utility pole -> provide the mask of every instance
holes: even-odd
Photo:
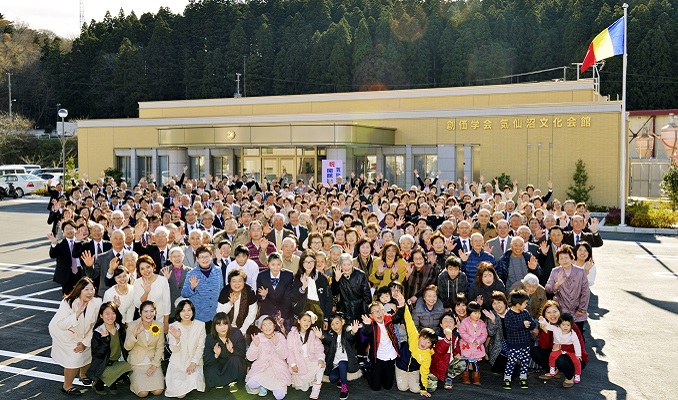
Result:
[[[80,29],[82,30],[83,27],[85,23],[84,6],[84,0],[80,0],[80,10],[79,8],[80,14]]]
[[[9,108],[8,106],[9,112],[9,117],[11,121],[12,115],[12,101],[11,82],[11,73],[7,72],[6,74],[8,77],[8,87],[9,95],[8,93]]]
[[[246,57],[247,56],[243,55],[243,97],[246,97]]]

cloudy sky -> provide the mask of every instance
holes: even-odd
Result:
[[[6,19],[16,22],[21,21],[36,30],[44,29],[50,30],[63,37],[76,37],[79,33],[79,0],[1,0],[5,4],[0,5],[0,11]],[[84,0],[84,9],[85,19],[88,23],[93,19],[101,21],[108,9],[114,17],[118,13],[121,7],[127,16],[133,9],[138,16],[146,12],[157,12],[160,7],[168,7],[175,13],[182,13],[189,0]]]

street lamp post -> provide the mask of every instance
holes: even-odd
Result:
[[[66,173],[65,164],[65,124],[64,120],[68,115],[68,110],[66,109],[59,109],[58,111],[58,115],[61,119],[62,124],[61,147],[61,161],[64,177]]]

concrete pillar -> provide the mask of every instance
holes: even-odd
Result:
[[[473,163],[472,150],[472,146],[468,145],[464,145],[464,176],[467,176],[469,182],[473,182]]]
[[[138,175],[137,156],[136,148],[131,148],[130,155],[130,169],[131,169],[130,173],[131,181],[129,186],[132,187],[138,183],[139,179]]]
[[[414,163],[412,150],[412,146],[408,144],[405,148],[405,187],[404,187],[407,191],[413,184],[413,180],[414,176],[413,175]]]
[[[385,170],[384,159],[384,155],[381,147],[376,148],[376,175],[382,174],[383,175]]]
[[[204,152],[204,160],[205,174],[204,176],[207,181],[207,176],[211,174],[211,158],[210,149],[205,147]]]
[[[157,148],[152,148],[152,165],[151,172],[154,176],[157,182],[161,182],[159,183],[162,184],[162,177],[160,172],[158,168],[158,152]]]
[[[183,172],[183,166],[187,165],[188,157],[187,148],[174,148],[169,150],[168,149],[169,165],[169,176],[177,175],[179,178]]]

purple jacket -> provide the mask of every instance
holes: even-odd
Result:
[[[546,292],[554,295],[553,300],[557,301],[560,305],[563,313],[567,312],[573,315],[575,322],[582,322],[587,320],[588,313],[587,312],[590,296],[590,291],[588,281],[585,270],[582,267],[572,266],[570,275],[561,286],[556,289],[555,286],[560,274],[566,274],[562,267],[553,268],[545,288]],[[580,316],[575,315],[577,311],[582,311],[584,315]]]

